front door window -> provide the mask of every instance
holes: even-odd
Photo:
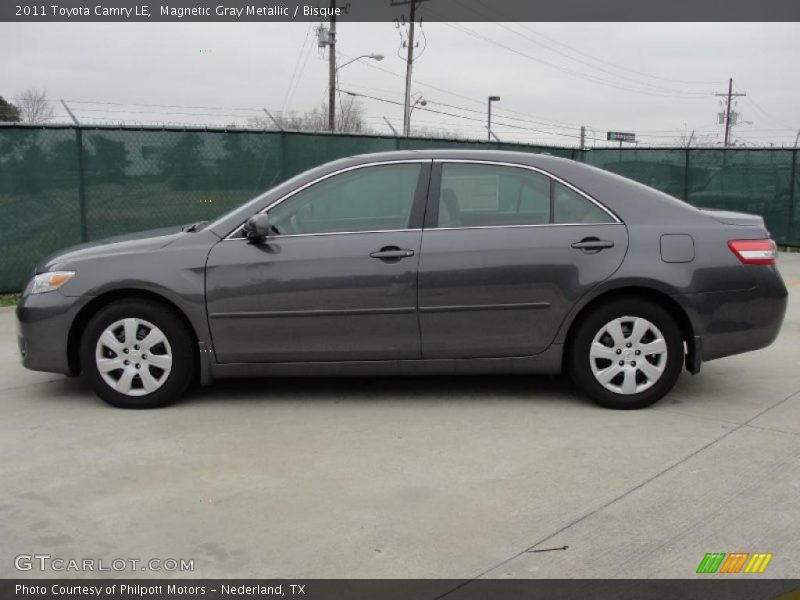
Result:
[[[361,168],[335,175],[297,193],[269,210],[270,224],[275,234],[285,235],[403,230],[408,227],[421,165],[417,163],[404,163]]]

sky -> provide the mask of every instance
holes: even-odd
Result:
[[[412,99],[423,98],[427,104],[412,111],[412,131],[429,135],[443,132],[485,140],[487,96],[501,96],[493,106],[493,132],[502,141],[577,146],[582,125],[587,127],[587,146],[604,146],[607,131],[634,132],[640,146],[685,144],[693,130],[695,143],[719,144],[724,129],[717,122],[721,99],[713,94],[727,91],[728,77],[734,78],[734,91],[747,93],[735,105],[741,121],[731,130],[737,145],[793,146],[800,126],[800,77],[796,77],[800,48],[800,23],[446,23],[425,21],[427,6],[423,5],[421,41],[414,64]],[[314,23],[4,23],[0,27],[0,95],[11,100],[28,88],[45,88],[55,110],[54,122],[69,120],[58,99],[64,99],[82,123],[245,125],[251,117],[264,117],[264,107],[274,114],[311,111],[327,99],[328,63],[317,44]],[[401,31],[392,23],[338,23],[338,64],[368,53],[382,54],[384,60],[360,59],[339,70],[339,88],[360,94],[368,128],[376,133],[391,133],[385,118],[401,131],[406,62],[401,57]]]

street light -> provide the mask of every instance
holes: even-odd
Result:
[[[379,62],[383,60],[384,56],[381,54],[375,53],[367,54],[358,56],[338,66],[336,69],[337,72],[344,67],[354,62],[363,58],[368,58]]]
[[[423,96],[420,95],[414,102],[411,107],[411,111],[412,110],[419,105],[423,107],[427,105],[427,101],[425,100]]]
[[[338,71],[344,67],[354,62],[363,58],[367,58],[378,61],[382,61],[384,57],[382,54],[372,53],[358,56],[338,66],[334,70],[332,61],[329,72],[329,105],[328,109],[329,121],[329,131],[335,132],[335,90],[338,86]],[[331,46],[331,52],[333,52],[333,46]]]
[[[492,132],[491,131],[491,118],[492,102],[500,101],[500,96],[488,96],[488,111],[487,128],[487,140],[491,141]]]

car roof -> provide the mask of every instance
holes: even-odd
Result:
[[[544,152],[540,153],[502,150],[461,149],[447,148],[449,149],[420,149],[389,151],[355,155],[341,160],[357,162],[367,162],[383,160],[391,161],[409,159],[460,159],[479,160],[504,161],[537,166],[558,163],[578,163],[570,159],[557,157]]]

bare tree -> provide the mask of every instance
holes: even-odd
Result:
[[[358,102],[356,98],[352,96],[347,96],[341,102],[338,110],[336,127],[337,131],[355,133],[366,133],[366,125],[364,115],[364,108],[362,104]]]
[[[683,148],[690,147],[707,147],[717,145],[721,143],[718,139],[718,135],[715,133],[699,134],[686,135],[685,133],[675,138],[674,144]]]
[[[328,127],[328,112],[327,103],[323,103],[308,113],[299,113],[294,110],[275,117],[277,124],[281,129],[301,131],[326,131]],[[354,97],[345,97],[337,108],[336,127],[336,132],[361,133],[367,133],[367,129],[364,116],[364,108]],[[255,128],[274,128],[276,123],[266,117],[253,117],[248,120],[248,125]]]
[[[469,139],[469,135],[463,135],[458,131],[445,128],[425,127],[414,127],[412,121],[411,133],[410,131],[411,137],[431,138],[451,140],[460,140]],[[480,138],[482,142],[485,138],[485,136]]]
[[[47,98],[46,90],[42,89],[29,88],[19,95],[17,99],[17,106],[19,110],[21,121],[25,123],[38,124],[46,123],[53,118],[54,111],[50,103]]]

